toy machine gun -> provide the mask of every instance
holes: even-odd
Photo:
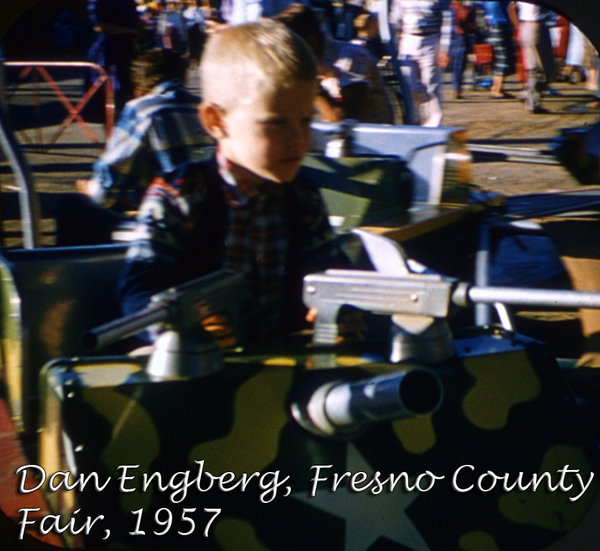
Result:
[[[446,322],[452,306],[468,307],[479,303],[493,305],[504,313],[502,305],[543,306],[558,308],[600,308],[600,292],[589,292],[475,285],[428,272],[425,267],[407,258],[399,245],[390,239],[357,229],[352,232],[360,237],[376,271],[344,270],[328,270],[323,273],[308,275],[304,281],[304,303],[318,312],[313,339],[314,344],[330,345],[336,342],[338,335],[337,317],[341,306],[349,305],[369,312],[392,315],[393,331],[389,361],[393,363],[415,359],[430,363],[439,363],[453,354],[453,342]]]
[[[91,350],[99,349],[134,335],[149,328],[158,333],[146,371],[151,377],[160,378],[200,376],[219,371],[223,365],[217,342],[208,331],[203,330],[200,323],[202,318],[213,313],[220,313],[226,315],[234,334],[240,336],[240,308],[242,293],[242,275],[225,270],[219,270],[178,286],[170,288],[153,296],[148,307],[132,315],[121,318],[89,330],[83,336],[84,345]]]

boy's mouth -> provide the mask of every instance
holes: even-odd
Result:
[[[303,160],[303,156],[295,156],[291,157],[287,157],[283,159],[282,160],[283,163],[288,164],[298,164],[302,162]]]

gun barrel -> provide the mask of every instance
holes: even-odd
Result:
[[[348,382],[338,381],[321,386],[311,395],[305,410],[306,415],[313,431],[323,435],[351,434],[361,429],[365,424],[430,414],[438,408],[442,399],[442,385],[437,375],[425,369],[415,368],[358,381]]]
[[[129,316],[123,317],[91,329],[85,332],[83,336],[83,343],[85,347],[91,350],[99,349],[140,332],[149,326],[167,320],[170,314],[168,306],[162,305],[155,305]]]
[[[452,298],[454,303],[462,306],[466,305],[465,299],[473,303],[500,303],[525,306],[540,306],[572,309],[581,308],[600,309],[600,292],[592,292],[565,290],[556,290],[483,286],[474,286],[463,288],[459,285]]]

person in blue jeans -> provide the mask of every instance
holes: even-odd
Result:
[[[472,51],[476,36],[477,26],[475,6],[473,0],[452,0],[451,5],[454,17],[453,18],[454,23],[451,42],[450,57],[450,65],[452,73],[452,99],[459,99],[461,90],[463,76],[469,51]]]
[[[88,0],[88,12],[94,31],[98,34],[88,53],[88,59],[104,68],[111,79],[114,91],[115,106],[118,111],[130,100],[134,97],[134,93],[130,70],[131,64],[136,54],[137,43],[142,34],[144,27],[137,13],[135,0]]]
[[[442,72],[449,64],[449,51],[452,32],[452,13],[450,0],[392,0],[390,11],[390,25],[398,37],[398,60],[400,71],[405,123],[426,126],[436,127],[441,125],[443,117],[441,96],[442,82]]]

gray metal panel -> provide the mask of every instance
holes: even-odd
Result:
[[[413,198],[414,202],[439,203],[442,190],[445,156],[452,133],[462,129],[451,127],[428,127],[401,125],[356,124],[351,126],[352,154],[359,155],[363,154],[395,155],[406,161],[414,177]],[[316,122],[312,124],[313,136],[312,151],[325,152],[327,142],[344,131],[343,124]]]
[[[1,332],[4,370],[12,416],[20,429],[30,432],[37,427],[38,374],[44,364],[51,359],[64,356],[74,356],[87,353],[81,341],[82,334],[87,329],[120,316],[116,292],[116,286],[126,249],[126,245],[105,245],[107,246],[17,250],[5,250],[0,257],[2,280],[0,292],[3,306]]]

